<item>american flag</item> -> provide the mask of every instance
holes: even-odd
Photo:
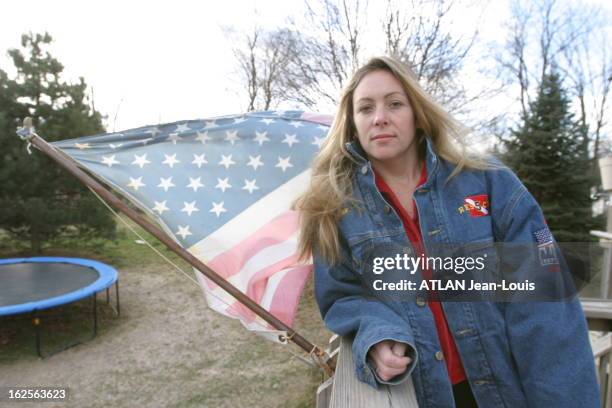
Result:
[[[181,245],[286,324],[292,324],[302,290],[311,270],[311,264],[298,264],[296,249],[298,225],[297,214],[290,210],[290,204],[308,183],[310,164],[329,130],[330,116],[294,111],[265,111],[201,120],[191,120],[57,142],[53,144],[149,214]],[[277,333],[262,320],[201,274],[196,273],[210,307],[219,312],[240,320],[246,327],[272,339],[278,338]]]

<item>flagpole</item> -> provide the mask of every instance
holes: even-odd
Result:
[[[197,270],[278,330],[286,331],[287,335],[286,340],[290,340],[312,356],[315,361],[330,377],[334,371],[333,363],[325,351],[311,343],[294,330],[266,310],[179,245],[162,230],[123,202],[119,198],[91,176],[82,170],[73,159],[63,156],[52,146],[34,132],[31,118],[25,118],[23,125],[17,132],[20,137],[32,144],[101,197],[106,203],[123,213],[160,241],[168,248],[190,264]]]

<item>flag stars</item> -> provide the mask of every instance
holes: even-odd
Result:
[[[206,159],[205,158],[205,154],[198,155],[194,154],[194,160],[190,163],[197,165],[200,169],[203,164],[207,164],[208,163]]]
[[[179,133],[183,132],[187,132],[191,130],[187,124],[188,123],[181,123],[183,124],[178,124],[176,129],[175,132]]]
[[[172,133],[168,136],[167,140],[171,141],[175,146],[177,143],[180,139],[180,137],[178,133]]]
[[[160,129],[158,127],[154,127],[149,129],[145,131],[144,132],[144,133],[148,133],[154,138],[157,134],[161,133]]]
[[[312,141],[312,145],[314,145],[318,147],[320,149],[325,139],[325,137],[315,137],[313,143]]]
[[[89,143],[82,143],[84,144],[79,143],[75,143],[75,147],[80,150],[90,149],[91,147]]]
[[[111,155],[113,156],[103,156],[102,159],[102,163],[107,165],[107,166],[112,168],[112,166],[116,164],[121,164],[115,159],[115,155]]]
[[[175,184],[173,184],[172,179],[172,177],[167,177],[169,178],[160,178],[160,184],[156,186],[162,188],[163,188],[166,193],[170,187],[175,187]]]
[[[134,178],[130,177],[130,183],[126,186],[133,188],[137,192],[140,187],[145,187],[145,185],[142,181],[142,177]]]
[[[238,133],[238,131],[226,131],[226,135],[225,140],[229,142],[230,142],[233,146],[235,142],[239,140]]]
[[[179,224],[179,228],[177,232],[175,232],[176,235],[181,236],[181,237],[183,240],[187,238],[185,237],[192,235],[192,234],[189,229],[190,227],[189,225],[185,226],[180,226]]]
[[[166,205],[167,201],[164,201],[160,202],[154,201],[155,205],[152,210],[156,212],[160,215],[162,215],[164,211],[168,211],[169,209]]]
[[[193,202],[183,202],[184,206],[181,210],[181,212],[185,212],[189,215],[187,216],[192,216],[190,215],[194,212],[200,211],[199,210],[196,206],[196,201],[191,201]]]
[[[276,122],[272,119],[268,118],[265,118],[260,121],[261,122],[267,124],[265,125],[269,125],[271,124]]]
[[[142,154],[144,155],[134,155],[134,161],[130,164],[133,164],[138,165],[141,169],[145,166],[144,165],[152,163],[150,161],[146,159],[147,154]]]
[[[122,143],[116,144],[110,143],[109,142],[109,147],[114,150],[121,147],[124,144]]]
[[[289,125],[294,127],[297,128],[305,126],[300,122],[298,121],[291,121],[289,124]]]
[[[224,193],[226,189],[233,187],[229,184],[229,178],[222,179],[218,178],[217,177],[218,184],[214,187],[220,189]]]
[[[201,183],[201,177],[195,178],[193,178],[189,177],[190,182],[187,186],[187,188],[192,188],[194,192],[197,192],[198,188],[201,188],[205,186]]]
[[[223,155],[222,154],[222,159],[219,163],[219,165],[224,166],[227,170],[231,165],[236,164],[232,159],[232,155],[231,154],[227,156]]]
[[[209,212],[215,213],[217,217],[218,218],[222,213],[227,211],[224,207],[224,202],[217,203],[213,202],[213,208],[210,209]]]
[[[267,132],[259,132],[255,131],[256,135],[254,139],[254,141],[258,143],[260,147],[261,146],[262,146],[264,142],[269,141],[271,140],[267,137]]]
[[[285,139],[281,142],[284,143],[285,143],[289,145],[289,147],[292,147],[293,144],[298,143],[297,136],[296,134],[285,134]]]
[[[207,129],[215,128],[218,127],[218,126],[215,121],[206,121],[205,124],[204,128]]]
[[[171,156],[164,154],[165,159],[162,163],[162,164],[166,164],[171,168],[173,168],[174,165],[178,163],[180,163],[180,161],[176,159],[176,154],[171,155]]]
[[[287,168],[293,167],[293,166],[290,162],[290,156],[289,156],[286,158],[278,157],[278,163],[274,166],[277,167],[278,167],[282,169],[283,173],[285,172]]]
[[[250,193],[248,194],[252,194],[254,190],[258,190],[260,188],[256,186],[256,179],[250,180],[244,179],[245,185],[241,188],[244,190],[246,190]]]
[[[238,117],[240,118],[234,118],[234,124],[239,124],[246,121],[247,119],[243,117]]]
[[[198,130],[197,134],[196,141],[200,141],[203,144],[212,139],[209,135],[208,137],[208,131],[203,132],[199,132]]]
[[[246,166],[250,166],[254,169],[252,170],[258,170],[256,169],[260,166],[263,166],[264,164],[261,160],[261,155],[259,155],[255,157],[249,155],[249,162]]]

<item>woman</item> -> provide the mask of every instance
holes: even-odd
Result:
[[[389,255],[388,247],[407,248],[408,253],[425,255],[439,246],[478,243],[477,247],[490,250],[495,242],[542,245],[556,248],[537,203],[512,172],[500,165],[493,165],[468,157],[453,139],[459,139],[463,128],[424,92],[405,66],[390,57],[378,57],[359,69],[346,86],[330,133],[314,163],[311,184],[296,204],[302,215],[300,246],[303,254],[314,255],[316,298],[326,325],[339,335],[354,335],[353,352],[357,378],[376,388],[379,384],[399,384],[411,374],[420,407],[598,407],[598,389],[585,320],[578,300],[551,302],[443,302],[418,298],[390,301],[372,296],[367,276],[373,255]],[[425,280],[433,275],[428,267],[418,270]]]

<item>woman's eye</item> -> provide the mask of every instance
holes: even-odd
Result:
[[[399,107],[403,105],[401,101],[394,101],[390,103],[391,108],[392,107],[395,108]]]
[[[362,113],[366,113],[370,111],[371,111],[371,106],[362,106],[358,108],[358,112]]]

